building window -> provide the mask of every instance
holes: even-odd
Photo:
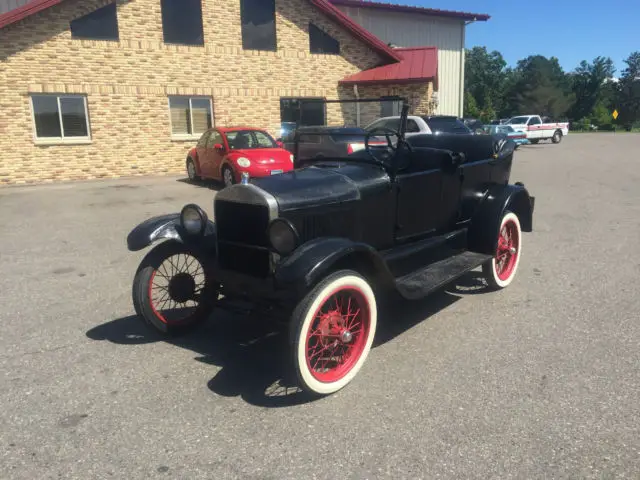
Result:
[[[104,40],[119,40],[119,35],[116,3],[114,2],[85,15],[70,22],[70,26],[72,38]]]
[[[242,45],[244,50],[254,50],[277,51],[277,42],[275,20],[275,0],[241,0]]]
[[[310,51],[311,53],[322,54],[340,54],[340,42],[322,30],[312,23],[309,23],[309,29]]]
[[[35,138],[40,141],[65,142],[71,142],[90,139],[86,97],[73,95],[33,95],[31,98],[35,129]]]
[[[173,44],[196,45],[204,45],[202,10],[201,0],[162,0],[161,4],[164,42]]]
[[[398,97],[380,97],[383,99],[380,103],[380,117],[396,116],[400,115],[402,107],[402,102],[396,99]]]
[[[322,126],[326,125],[326,103],[317,100],[323,100],[316,98],[282,98],[280,101],[281,117],[281,123],[296,122],[300,121],[300,126]],[[304,102],[304,100],[316,100],[312,102]]]
[[[200,137],[207,130],[213,126],[212,109],[211,99],[207,97],[195,97],[175,96],[169,98],[170,115],[172,134],[173,138],[187,138]]]

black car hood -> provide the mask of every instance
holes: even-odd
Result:
[[[278,203],[280,211],[292,210],[321,204],[325,205],[359,200],[361,196],[361,190],[371,184],[375,184],[388,178],[387,174],[379,167],[372,165],[357,164],[348,162],[335,162],[327,161],[282,174],[252,179],[251,183],[266,191],[275,197]]]
[[[338,203],[359,199],[359,188],[346,176],[337,172],[333,169],[312,166],[281,174],[265,177],[252,179],[251,183],[271,194],[276,198],[280,211],[307,207],[312,205]]]

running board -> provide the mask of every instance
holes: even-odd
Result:
[[[396,287],[399,293],[405,298],[411,300],[415,300],[424,297],[430,293],[442,287],[466,273],[492,259],[491,255],[482,254],[473,252],[466,251],[464,252],[429,265],[421,269],[396,279]]]

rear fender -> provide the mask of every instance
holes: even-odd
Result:
[[[307,291],[332,271],[343,269],[351,269],[363,275],[374,286],[383,288],[393,286],[393,277],[386,264],[377,251],[367,244],[352,241],[344,238],[325,237],[312,240],[301,246],[290,256],[284,259],[277,267],[275,273],[275,278],[278,288],[292,288],[301,293]]]
[[[215,234],[216,236],[215,224],[208,219],[204,234],[200,235],[190,235],[183,229],[180,223],[180,213],[171,214],[153,217],[141,223],[132,230],[127,237],[127,246],[130,251],[139,251],[158,241],[168,239],[177,241],[181,243],[200,246],[204,244],[211,245],[215,248]]]
[[[535,200],[521,182],[514,185],[495,185],[487,192],[472,219],[468,235],[469,249],[476,252],[488,254],[494,254],[497,248],[498,232],[504,213],[509,210],[517,215],[523,232],[531,232],[533,228],[533,213]]]

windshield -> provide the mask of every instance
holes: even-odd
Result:
[[[245,149],[274,148],[278,148],[278,146],[273,138],[268,134],[266,132],[254,130],[240,130],[236,131],[227,132],[227,138],[230,149],[234,150]]]
[[[529,118],[530,117],[524,116],[519,116],[521,117],[517,117],[511,118],[508,122],[508,124],[513,125],[522,125],[526,124]]]
[[[435,118],[423,117],[432,132],[446,133],[465,134],[471,133],[471,130],[462,122],[457,117],[433,117]]]

